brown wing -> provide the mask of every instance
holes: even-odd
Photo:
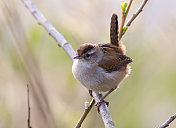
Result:
[[[125,55],[122,54],[118,52],[117,48],[113,49],[115,48],[103,47],[102,48],[102,49],[104,53],[104,55],[102,59],[102,60],[97,64],[108,72],[111,72],[116,71],[120,69],[133,61],[133,60]]]
[[[121,43],[120,42],[118,46],[108,43],[106,44],[99,44],[99,48],[100,47],[104,49],[106,49],[106,48],[111,50],[111,49],[115,51],[116,52],[123,54],[127,53],[126,52],[126,49],[124,45]]]

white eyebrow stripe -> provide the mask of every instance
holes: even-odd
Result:
[[[91,49],[88,53],[89,55],[90,53],[90,55],[95,53],[96,51],[96,49],[95,48]]]

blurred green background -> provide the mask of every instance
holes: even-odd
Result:
[[[31,109],[31,124],[33,128],[70,128],[74,127],[82,114],[84,110],[84,102],[92,100],[89,95],[87,89],[80,85],[74,78],[71,71],[72,62],[66,54],[48,34],[36,21],[20,0],[1,0],[0,5],[0,128],[23,128],[27,126],[27,98],[26,85],[30,83]],[[123,128],[155,128],[164,122],[171,115],[176,112],[176,54],[176,15],[175,0],[149,0],[143,11],[132,24],[125,35],[122,40],[127,48],[127,55],[136,60],[131,64],[132,71],[128,78],[124,81],[117,90],[106,99],[110,102],[109,109],[116,127]],[[121,21],[121,0],[41,0],[32,0],[49,21],[56,27],[58,31],[62,33],[75,50],[83,43],[102,43],[109,42],[109,26],[112,13],[117,13],[119,16],[119,21]],[[84,122],[82,128],[103,128],[104,126],[100,114],[98,114],[94,106]],[[142,0],[137,0],[133,2],[128,18],[134,13],[141,4]],[[170,125],[176,127],[176,121]]]

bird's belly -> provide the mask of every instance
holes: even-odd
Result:
[[[112,89],[116,89],[117,87],[120,83],[126,76],[126,72],[125,70],[121,71],[116,71],[109,73],[108,73],[102,69],[98,69],[96,77],[97,76],[99,77],[97,78],[99,82],[99,83],[92,87],[91,86],[92,90],[100,92],[104,92],[108,91]]]
[[[104,92],[108,91],[112,89],[115,89],[119,84],[127,75],[126,71],[125,70],[121,71],[116,71],[109,73],[108,73],[103,69],[99,67],[93,68],[91,66],[91,68],[87,66],[87,67],[77,63],[78,64],[74,63],[76,64],[73,64],[72,71],[75,78],[82,84],[87,88],[94,91],[100,92]]]
[[[80,62],[77,61],[79,60],[75,60],[72,67],[72,72],[75,78],[83,85],[87,88],[93,90],[95,89],[92,89],[100,83],[99,79],[97,75],[96,68],[92,68],[94,67],[93,65],[89,66],[90,65],[85,65],[84,63]]]

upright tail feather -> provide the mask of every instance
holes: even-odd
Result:
[[[119,42],[118,35],[119,34],[118,29],[118,16],[114,13],[111,18],[110,29],[110,43],[114,45],[119,46]]]

